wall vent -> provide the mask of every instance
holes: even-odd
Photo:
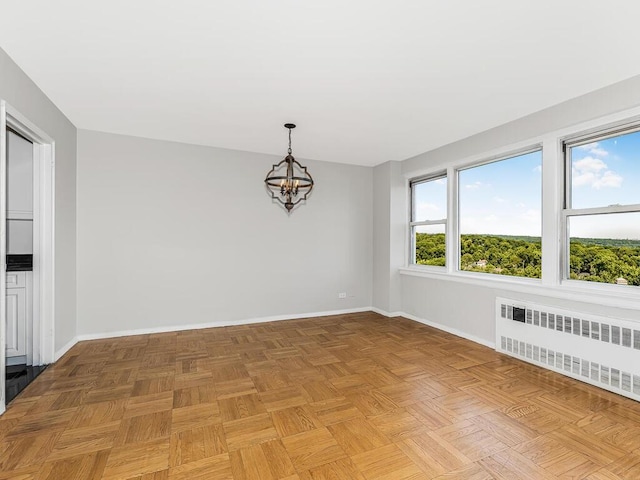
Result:
[[[633,321],[596,316],[498,297],[496,301],[496,350],[534,364],[591,384],[640,401],[640,324]]]

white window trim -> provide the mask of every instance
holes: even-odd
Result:
[[[579,208],[572,208],[572,160],[569,156],[570,149],[593,142],[611,138],[640,131],[640,124],[636,122],[625,125],[610,128],[604,128],[598,132],[572,139],[563,140],[564,184],[564,208],[562,212],[561,238],[562,252],[561,279],[563,283],[568,282],[581,284],[585,283],[600,286],[612,285],[607,283],[597,282],[590,282],[583,280],[571,280],[570,275],[570,240],[568,228],[570,218],[583,216],[628,213],[640,213],[640,204],[614,205],[601,207]],[[638,289],[637,285],[631,288]]]
[[[407,267],[416,267],[422,269],[436,269],[440,271],[445,270],[449,274],[472,275],[506,277],[511,279],[528,278],[523,277],[486,273],[465,271],[460,269],[460,260],[461,256],[460,245],[461,236],[460,231],[459,200],[459,175],[462,171],[507,160],[538,151],[542,153],[542,144],[530,145],[489,157],[475,163],[471,163],[456,167],[449,167],[444,174],[409,179],[410,211],[410,219],[413,219],[414,204],[413,185],[424,181],[435,180],[439,178],[447,178],[447,219],[417,222],[409,221],[409,259]],[[445,224],[446,258],[445,267],[425,265],[414,264],[415,256],[414,227],[421,225],[434,225],[437,224]],[[539,279],[529,279],[539,282]]]
[[[557,298],[584,302],[586,294],[590,302],[622,308],[640,309],[640,287],[634,286],[614,285],[565,279],[562,265],[564,260],[564,246],[566,235],[566,219],[564,214],[565,176],[565,158],[563,150],[564,143],[596,136],[601,132],[621,130],[640,123],[640,106],[535,136],[525,140],[456,160],[404,173],[408,189],[412,179],[438,174],[446,167],[448,183],[447,268],[408,264],[398,270],[401,275],[452,281]],[[542,147],[542,279],[537,279],[491,274],[457,271],[459,247],[458,185],[456,171],[507,157],[516,152],[531,149],[537,145]],[[406,241],[411,241],[407,234]]]
[[[542,155],[542,144],[537,145],[524,148],[517,151],[511,152],[503,156],[493,158],[489,160],[466,166],[455,169],[456,201],[456,209],[454,213],[457,226],[456,243],[451,247],[455,249],[456,259],[453,272],[467,274],[477,274],[484,277],[485,275],[512,278],[525,278],[539,282],[541,279],[532,279],[528,277],[513,276],[490,273],[474,272],[470,272],[460,269],[461,251],[460,245],[461,243],[460,222],[459,207],[460,204],[459,199],[460,186],[459,176],[462,171],[495,163],[502,161],[506,161],[524,155],[531,153],[538,152]],[[543,193],[541,188],[541,203],[543,198]],[[541,240],[542,238],[542,223],[541,225]],[[541,187],[542,185],[542,171],[541,173]],[[540,207],[542,211],[542,203]]]
[[[449,189],[449,181],[447,172],[440,171],[439,173],[415,178],[411,179],[408,184],[410,200],[409,204],[410,208],[409,215],[409,231],[408,253],[409,251],[408,265],[437,270],[442,270],[448,268],[448,245],[445,246],[445,267],[432,265],[420,265],[415,263],[416,255],[415,235],[414,228],[419,226],[438,225],[444,225],[445,229],[445,243],[448,239],[448,223],[447,218],[441,219],[418,221],[413,221],[413,215],[415,211],[415,197],[413,194],[413,186],[422,183],[443,179],[447,180],[447,196]],[[447,210],[447,215],[450,213]]]

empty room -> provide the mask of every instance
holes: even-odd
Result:
[[[0,3],[0,344],[0,480],[215,480],[640,479],[640,139],[640,66],[633,51],[640,42],[639,2],[553,1],[297,1],[36,0]]]

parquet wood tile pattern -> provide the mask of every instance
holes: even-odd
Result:
[[[80,342],[14,400],[0,420],[0,479],[25,480],[237,480],[570,479],[610,480],[640,479],[640,405],[636,402],[513,359],[480,345],[402,318],[386,318],[374,312]]]

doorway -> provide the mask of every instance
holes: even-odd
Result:
[[[0,345],[5,344],[5,352],[0,357],[0,413],[4,412],[6,404],[10,401],[54,359],[54,295],[54,143],[49,136],[4,102],[0,100],[0,183],[2,187],[0,198],[0,266]]]
[[[5,391],[7,404],[44,370],[44,366],[34,365],[33,358],[33,325],[39,323],[39,319],[33,319],[33,256],[34,246],[39,250],[37,243],[39,239],[33,235],[34,162],[33,157],[33,142],[8,126],[6,130],[6,144],[7,174],[6,188],[7,196],[7,211],[6,228],[7,232],[6,251],[6,345],[5,352],[6,358]]]

